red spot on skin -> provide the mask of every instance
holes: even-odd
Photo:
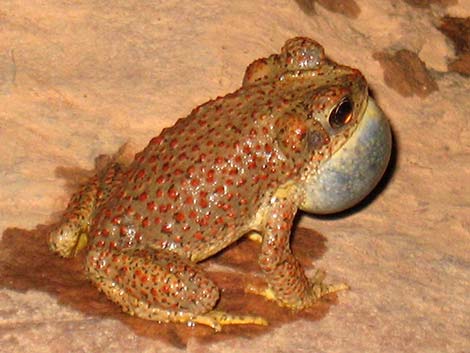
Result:
[[[217,164],[222,164],[224,162],[224,158],[220,156],[219,156],[217,157],[216,157],[214,161],[216,165]]]
[[[117,247],[117,243],[113,241],[111,241],[109,245],[109,249],[112,250],[116,249]],[[113,259],[114,261],[114,256]]]
[[[199,225],[202,226],[207,226],[209,223],[210,216],[209,215],[205,215],[203,218],[198,221]]]
[[[187,196],[185,200],[185,204],[189,205],[193,204],[194,201],[192,196]]]
[[[184,221],[185,219],[185,215],[181,212],[177,212],[174,216],[175,220],[180,223]]]
[[[135,212],[131,206],[129,205],[126,210],[126,214],[130,216],[132,216]]]
[[[159,188],[156,192],[156,197],[162,197],[163,195],[163,191],[160,189]]]
[[[193,166],[189,166],[191,167],[188,167],[186,171],[189,177],[193,176],[195,171],[195,167]]]
[[[172,139],[170,142],[170,147],[172,148],[176,148],[178,146],[178,142],[177,139]]]
[[[197,179],[193,179],[191,180],[191,184],[193,187],[197,187],[200,183],[201,182]]]
[[[242,150],[245,154],[250,154],[251,152],[251,148],[249,146],[245,145]]]
[[[159,210],[162,214],[163,213],[167,212],[169,207],[167,206],[169,205],[161,205],[159,206]]]
[[[236,185],[238,186],[242,186],[243,185],[247,182],[246,178],[241,178],[241,179],[237,181]]]
[[[206,155],[205,153],[201,153],[199,157],[199,162],[203,162],[205,161],[207,156]]]
[[[154,223],[158,225],[162,223],[160,222],[162,222],[160,217],[155,217],[154,222]]]
[[[104,229],[101,231],[101,235],[104,237],[108,237],[109,235],[109,231],[108,229]]]
[[[203,234],[200,232],[196,232],[194,235],[194,237],[195,239],[200,241],[204,239]]]
[[[200,119],[198,122],[201,127],[205,126],[207,123],[207,121],[203,119]]]
[[[163,176],[159,176],[156,180],[156,183],[161,184],[165,183],[165,178]]]
[[[148,196],[146,192],[143,192],[143,193],[139,195],[139,200],[143,202],[144,201],[148,198]]]
[[[157,156],[153,155],[149,158],[148,163],[149,163],[153,164],[154,163],[158,160]]]
[[[154,201],[150,201],[152,202],[147,203],[147,209],[150,211],[155,211],[157,207]]]
[[[167,223],[163,225],[161,229],[162,229],[162,232],[168,234],[172,232],[172,224]]]
[[[238,168],[235,167],[233,168],[229,171],[229,175],[237,175],[238,173]]]
[[[171,187],[168,191],[168,197],[174,200],[177,198],[179,193],[177,191],[174,187]]]
[[[150,140],[150,144],[155,145],[160,145],[163,141],[164,140],[162,136],[158,136],[156,137],[155,137]]]
[[[162,169],[163,171],[167,171],[169,170],[169,166],[170,166],[168,162],[164,164],[163,163]]]
[[[205,208],[208,207],[209,204],[207,199],[205,198],[200,198],[199,200],[199,204],[201,208]]]
[[[218,186],[215,190],[215,192],[219,194],[223,194],[225,191],[225,190],[224,186]]]
[[[142,162],[145,158],[144,154],[141,152],[140,152],[136,154],[135,159],[140,162]]]
[[[113,216],[112,223],[118,225],[121,223],[121,218],[119,216],[115,216],[114,218]]]
[[[151,288],[151,293],[154,298],[158,297],[158,293],[159,294],[157,289],[154,287]],[[155,281],[154,282],[155,284]]]
[[[241,198],[239,202],[241,204],[239,205],[244,205],[248,203],[247,199],[243,198]]]
[[[105,246],[105,242],[102,240],[101,240],[97,242],[96,245],[97,247],[101,247],[101,248]]]
[[[206,177],[207,182],[211,183],[214,182],[215,171],[212,169],[208,171]]]
[[[189,217],[189,218],[194,219],[197,217],[197,213],[193,210],[191,212],[190,210]]]
[[[142,227],[144,227],[144,228],[148,226],[150,222],[148,218],[144,218],[142,221]]]
[[[141,169],[141,171],[140,169],[136,175],[137,178],[139,179],[143,179],[143,177],[144,177],[146,173],[144,169]]]

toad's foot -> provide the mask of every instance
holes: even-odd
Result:
[[[294,309],[302,309],[310,306],[326,295],[340,291],[351,289],[348,285],[343,283],[333,284],[327,284],[323,282],[326,273],[322,270],[317,270],[313,277],[310,280],[311,285],[310,292],[310,300],[306,301],[301,305],[289,305],[285,303],[280,302],[276,296],[275,292],[269,287],[248,286],[245,290],[246,293],[254,294],[259,295],[271,301],[276,301],[282,306],[288,307]]]
[[[221,331],[222,326],[229,325],[243,325],[250,324],[263,326],[267,326],[268,324],[267,320],[261,317],[257,316],[239,315],[235,315],[220,311],[213,310],[205,314],[197,316],[187,322],[193,322],[201,324],[208,326],[212,328],[217,332]]]
[[[261,244],[262,242],[262,236],[257,232],[251,232],[246,235],[246,236],[248,239],[256,243]]]
[[[344,283],[330,284],[326,284],[323,282],[326,275],[325,271],[321,270],[317,270],[314,275],[310,280],[312,285],[311,289],[312,291],[313,303],[322,297],[332,293],[336,293],[336,292],[350,289],[349,285]]]

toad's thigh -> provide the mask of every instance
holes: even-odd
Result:
[[[201,314],[210,311],[215,305],[219,297],[219,290],[212,281],[207,278],[204,272],[193,263],[171,252],[149,249],[132,249],[125,251],[110,251],[105,254],[91,251],[87,260],[87,268],[91,279],[99,288],[105,292],[110,299],[120,304],[127,311],[133,311],[132,306],[156,308],[178,312],[188,312],[194,314]]]

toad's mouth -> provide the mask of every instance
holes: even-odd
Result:
[[[392,142],[389,122],[370,96],[367,107],[363,117],[353,134],[347,142],[327,160],[322,163],[315,174],[307,179],[305,190],[305,199],[300,208],[305,211],[320,214],[327,214],[342,211],[358,203],[375,187],[383,175],[390,159]]]

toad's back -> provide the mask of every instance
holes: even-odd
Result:
[[[295,96],[307,91],[307,86],[297,81],[294,90],[292,85],[281,82],[264,84],[243,89],[224,97],[209,102],[195,109],[188,117],[181,119],[173,126],[164,130],[137,156],[100,210],[92,227],[92,246],[104,248],[124,248],[144,246],[170,250],[196,260],[207,257],[225,247],[248,231],[254,217],[269,193],[290,178],[294,178],[297,173],[296,165],[303,165],[305,161],[288,158],[278,149],[274,133],[274,116],[291,108]]]

